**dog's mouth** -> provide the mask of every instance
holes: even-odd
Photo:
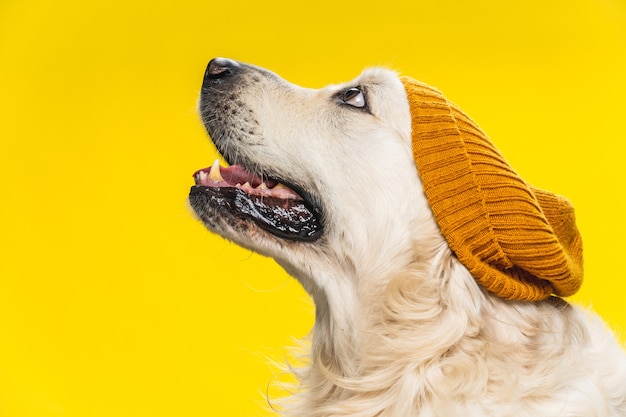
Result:
[[[212,166],[194,172],[195,186],[191,188],[190,196],[201,194],[206,204],[217,210],[222,214],[229,214],[245,221],[251,221],[271,234],[284,239],[303,241],[313,241],[321,235],[321,212],[316,204],[312,203],[307,193],[293,185],[288,185],[283,181],[253,173],[240,165],[221,166],[217,159]]]

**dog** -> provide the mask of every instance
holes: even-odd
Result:
[[[530,271],[542,254],[515,258],[512,254],[476,263],[469,259],[446,218],[446,210],[469,210],[470,203],[442,204],[466,194],[457,181],[427,174],[443,168],[453,176],[462,171],[449,163],[436,165],[431,159],[416,163],[428,149],[415,144],[415,130],[428,121],[446,137],[461,134],[483,138],[475,125],[435,90],[401,78],[394,71],[370,67],[353,81],[316,90],[295,86],[266,69],[217,57],[206,68],[199,105],[201,117],[210,137],[229,166],[214,165],[196,172],[189,197],[191,207],[208,229],[250,250],[272,258],[301,283],[316,304],[308,367],[298,371],[299,389],[280,409],[281,415],[315,417],[572,416],[626,416],[626,355],[608,328],[596,315],[566,302],[561,296],[575,292],[579,284],[576,256],[581,257],[578,236],[570,217],[553,222],[549,216],[570,216],[570,208],[551,210],[547,201],[562,202],[524,184],[506,189],[522,189],[529,206],[541,220],[541,233],[559,248],[558,252],[564,278],[536,278],[543,273]],[[432,98],[425,111],[448,109],[445,120],[411,107],[410,93]],[[492,166],[516,181],[508,167],[494,154]],[[453,183],[447,200],[436,201],[446,183]],[[487,279],[490,273],[506,274],[495,285]],[[511,227],[512,249],[522,228]],[[464,214],[462,228],[474,224],[472,215]],[[481,183],[474,191],[486,194],[491,188]],[[498,215],[475,212],[495,223]],[[497,233],[505,227],[488,225],[488,233]],[[522,211],[516,209],[501,218],[507,221]],[[469,172],[464,178],[474,181],[481,175]],[[507,289],[509,284],[527,286],[521,289]],[[478,150],[462,153],[480,158]],[[477,149],[496,152],[483,143]],[[504,237],[499,236],[501,249],[506,252]],[[469,240],[479,233],[466,233]],[[445,127],[451,119],[456,127]],[[474,167],[488,166],[474,161]],[[558,232],[565,227],[573,233]],[[446,152],[452,145],[440,146]]]

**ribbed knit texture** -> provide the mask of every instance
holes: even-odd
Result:
[[[513,300],[543,300],[552,294],[567,296],[574,294],[581,286],[583,274],[581,237],[576,227],[573,207],[567,199],[535,188],[525,183],[508,164],[488,138],[470,118],[435,89],[408,77],[401,77],[408,96],[412,119],[413,153],[427,199],[442,232],[455,254],[471,273],[479,284],[500,297]]]

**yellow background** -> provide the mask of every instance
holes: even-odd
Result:
[[[521,1],[380,1],[253,2],[233,1],[0,1],[0,417],[265,416],[263,394],[273,374],[265,356],[281,359],[292,337],[304,337],[312,324],[312,306],[299,286],[272,263],[209,234],[192,216],[185,202],[193,171],[210,164],[216,156],[194,111],[205,65],[212,56],[226,56],[268,67],[291,81],[313,87],[353,78],[366,65],[386,65],[437,86],[481,124],[514,166],[530,183],[566,195],[574,202],[585,241],[586,283],[574,300],[592,306],[617,329],[626,330],[625,290],[626,202],[624,191],[626,156],[626,3],[622,0]]]

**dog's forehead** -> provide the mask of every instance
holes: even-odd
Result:
[[[394,71],[386,68],[376,67],[371,67],[365,69],[357,78],[358,81],[363,84],[386,85],[394,85],[398,80],[398,74]]]
[[[355,78],[349,81],[332,84],[326,86],[321,90],[332,90],[336,91],[351,87],[360,86],[390,88],[401,86],[400,85],[398,73],[392,70],[381,67],[370,67],[365,69]]]

